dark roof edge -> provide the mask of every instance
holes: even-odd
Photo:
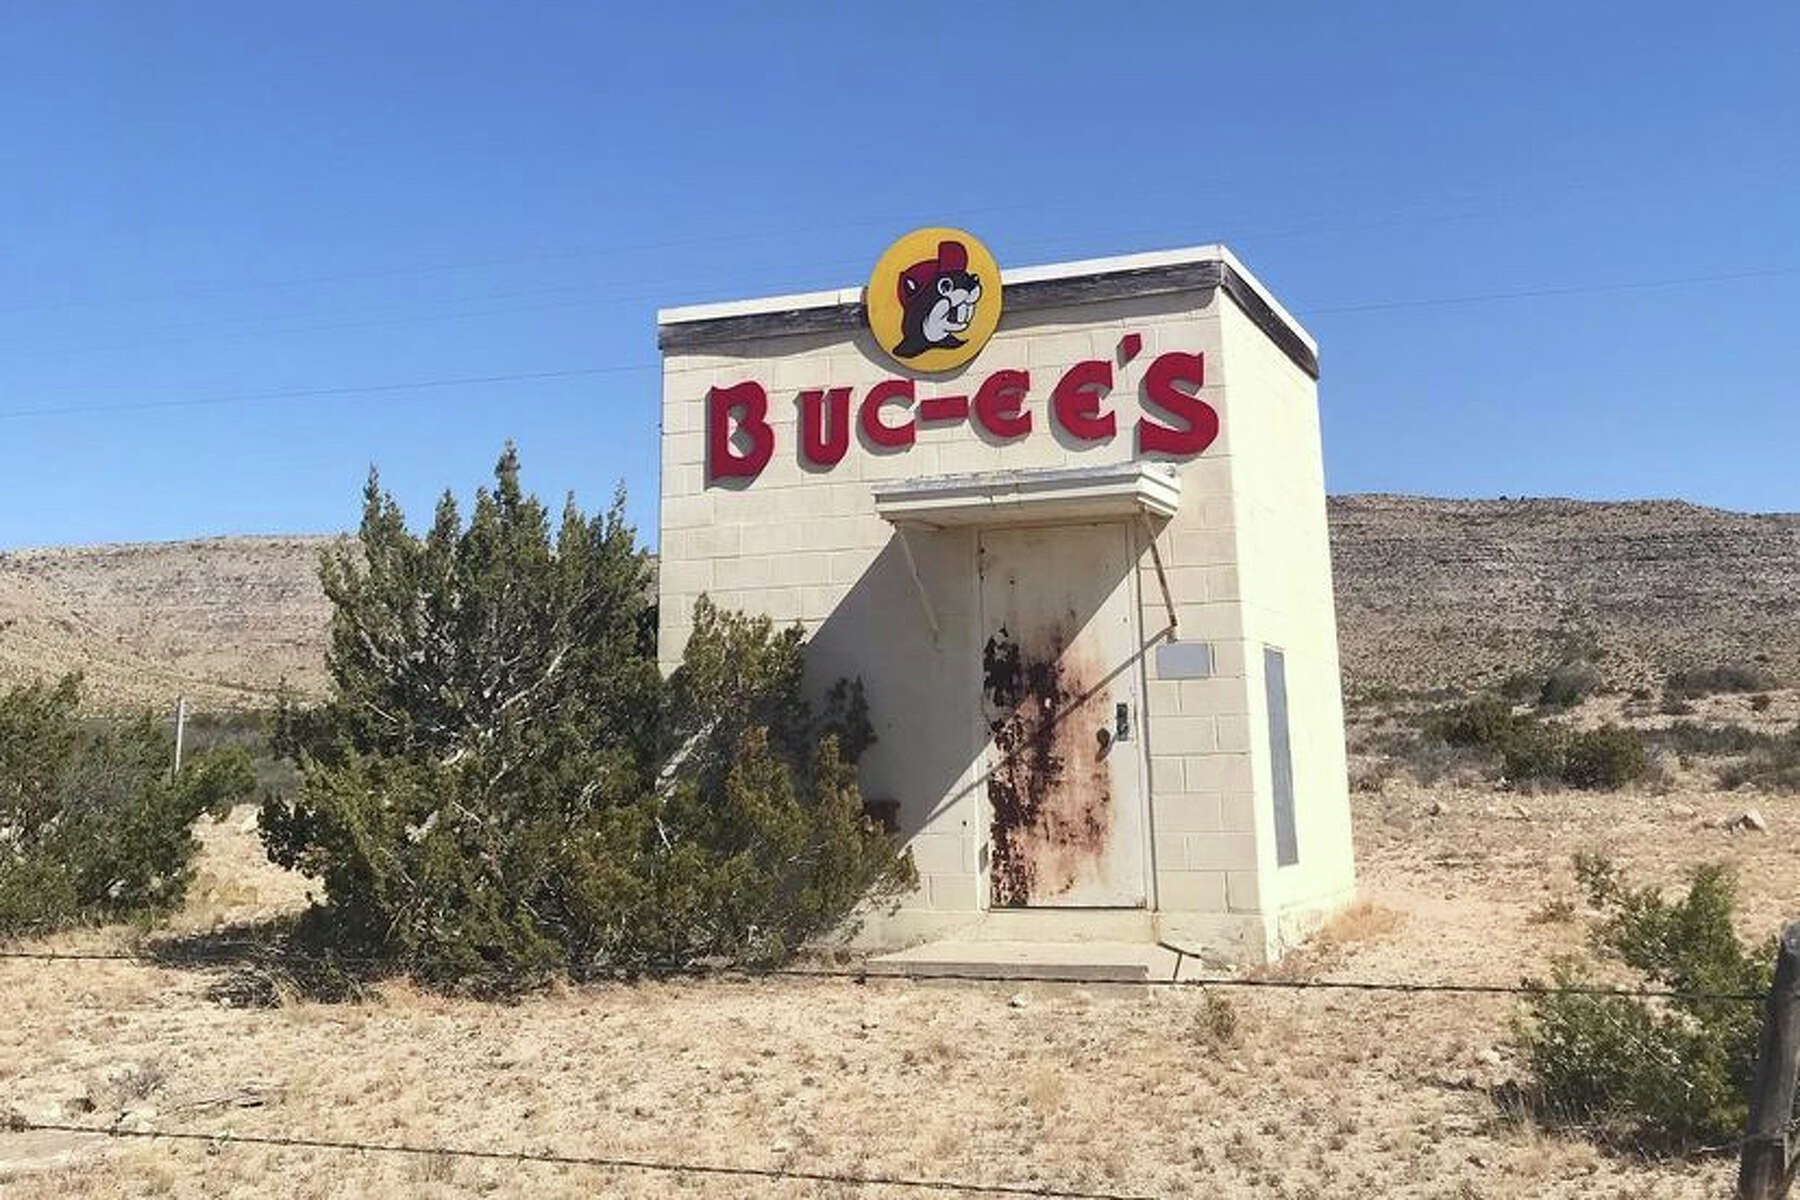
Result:
[[[1214,260],[1178,263],[1011,284],[1005,287],[1005,315],[1108,300],[1220,288],[1282,352],[1312,379],[1320,377],[1317,356],[1299,332],[1228,262]],[[860,301],[718,317],[658,326],[658,345],[664,353],[702,350],[719,344],[774,337],[849,331],[861,328],[865,322],[864,305]]]

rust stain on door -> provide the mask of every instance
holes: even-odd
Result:
[[[983,647],[983,684],[996,760],[986,785],[990,816],[990,880],[992,904],[1001,907],[1023,906],[1067,893],[1106,852],[1115,822],[1107,758],[1111,745],[1109,729],[1096,721],[1095,695],[1104,673],[1070,650],[1067,630],[1055,626],[1039,630],[1027,644],[1002,625]]]

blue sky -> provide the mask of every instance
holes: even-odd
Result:
[[[654,541],[657,383],[653,314],[657,306],[859,283],[888,239],[919,224],[964,225],[1013,265],[1216,241],[1228,242],[1320,339],[1329,487],[1451,495],[1671,496],[1746,510],[1800,510],[1800,86],[1800,6],[1790,4],[1218,5],[660,5],[20,3],[0,28],[0,440],[9,476],[0,547],[348,527],[370,462],[419,519],[445,485],[467,495],[512,436],[534,490],[599,505],[623,478],[639,528]],[[352,389],[521,375],[535,378],[373,391]]]

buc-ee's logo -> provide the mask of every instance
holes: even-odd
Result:
[[[988,249],[969,233],[953,228],[925,228],[903,235],[884,252],[873,269],[866,292],[867,317],[872,334],[884,351],[904,367],[923,373],[948,372],[973,360],[996,330],[1001,316],[1002,292],[999,267]]]
[[[704,468],[707,484],[756,479],[775,454],[778,427],[792,429],[800,462],[808,472],[829,471],[858,443],[870,454],[903,453],[934,427],[967,425],[990,446],[1003,447],[1049,424],[1066,446],[1103,446],[1121,434],[1120,403],[1135,404],[1135,454],[1182,460],[1204,453],[1220,433],[1220,415],[1204,397],[1205,365],[1201,351],[1165,342],[1143,362],[1145,335],[1121,330],[1111,353],[1042,369],[998,365],[983,377],[920,379],[970,364],[994,333],[1002,316],[999,268],[983,244],[961,229],[929,228],[908,233],[887,249],[874,268],[865,297],[868,324],[880,348],[906,371],[860,388],[840,383],[797,387],[782,400],[786,413],[772,412],[769,388],[754,378],[712,385],[706,395]]]

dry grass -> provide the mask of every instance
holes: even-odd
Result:
[[[281,1134],[942,1178],[1178,1196],[1710,1196],[1728,1191],[1729,1163],[1657,1164],[1606,1156],[1579,1142],[1546,1135],[1489,1097],[1518,1071],[1506,1038],[1515,1007],[1504,998],[1028,985],[1026,1007],[1008,1003],[1019,987],[891,982],[676,983],[557,989],[507,1008],[442,997],[401,983],[381,985],[364,1004],[289,1003],[275,1009],[223,1009],[205,998],[218,970],[0,963],[0,1110],[106,1124],[132,1111],[151,1128]],[[1510,795],[1473,789],[1432,792],[1396,785],[1356,801],[1364,898],[1283,969],[1312,977],[1511,982],[1582,944],[1579,921],[1533,922],[1549,901],[1572,894],[1568,857],[1578,848],[1609,852],[1638,877],[1673,883],[1704,859],[1730,860],[1743,880],[1745,932],[1765,932],[1790,912],[1800,871],[1800,799],[1758,797],[1773,834],[1730,834],[1702,823],[1746,803],[1738,795],[1546,794],[1521,818]],[[0,1134],[0,1189],[10,1198],[234,1195],[284,1199],[376,1195],[899,1197],[908,1192],[444,1158],[182,1143],[54,1144]],[[234,820],[207,829],[205,871],[220,882],[192,929],[294,905],[302,885],[256,861],[254,834]],[[118,944],[121,933],[65,937],[63,946]]]
[[[1402,916],[1399,912],[1367,900],[1360,900],[1335,916],[1322,927],[1312,940],[1313,947],[1320,951],[1339,950],[1390,935],[1401,923]]]

